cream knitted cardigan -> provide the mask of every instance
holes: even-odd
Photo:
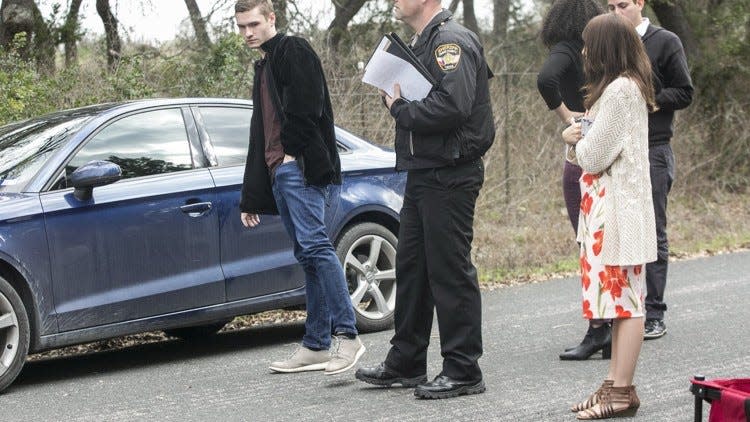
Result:
[[[590,173],[602,173],[607,187],[604,222],[604,233],[602,249],[602,262],[606,265],[637,265],[655,261],[657,257],[657,247],[655,221],[651,189],[648,150],[648,113],[645,101],[636,83],[629,78],[619,77],[607,86],[602,95],[592,107],[590,111],[594,121],[586,135],[576,145],[576,159],[583,170]],[[583,241],[583,218],[579,218],[577,241]]]

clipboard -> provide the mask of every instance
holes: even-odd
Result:
[[[427,69],[402,39],[395,33],[392,32],[384,36],[390,41],[390,45],[387,47],[386,51],[408,62],[427,80],[435,87],[437,82]]]
[[[437,85],[436,80],[406,44],[393,33],[384,35],[380,42],[373,52],[367,64],[362,78],[363,82],[376,87],[391,95],[394,84],[401,84],[401,97],[408,101],[420,100],[426,97]]]

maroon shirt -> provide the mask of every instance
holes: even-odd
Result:
[[[273,181],[276,168],[282,163],[285,155],[280,139],[281,127],[281,123],[270,92],[268,88],[268,79],[266,76],[266,64],[264,63],[259,68],[261,81],[260,88],[261,105],[265,143],[265,161],[272,181]]]

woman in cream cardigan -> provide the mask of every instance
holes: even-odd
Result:
[[[581,178],[582,197],[577,239],[582,244],[580,257],[583,293],[583,316],[590,320],[613,319],[612,356],[607,376],[601,387],[585,401],[574,406],[578,419],[601,419],[635,413],[640,404],[632,382],[643,339],[644,317],[645,263],[656,260],[657,252],[648,156],[648,112],[656,109],[650,62],[640,39],[630,23],[618,15],[608,14],[593,18],[583,31],[584,57],[586,119],[591,123],[583,135],[580,123],[573,124],[562,133],[566,144],[575,145],[575,156],[584,173]]]

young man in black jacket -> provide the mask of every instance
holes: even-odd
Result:
[[[645,5],[645,0],[608,0],[608,11],[624,16],[634,25],[644,44],[652,66],[658,111],[649,114],[649,150],[650,174],[655,212],[658,249],[657,261],[647,264],[646,269],[647,296],[645,300],[646,316],[644,339],[658,339],[666,333],[664,314],[667,309],[664,299],[667,278],[668,260],[667,218],[666,213],[667,199],[674,177],[674,156],[670,143],[673,132],[673,122],[675,111],[686,108],[692,102],[693,88],[685,53],[679,38],[674,33],[650,24],[649,19],[642,16],[642,10]]]
[[[481,300],[476,271],[471,259],[475,203],[484,179],[483,155],[493,142],[495,131],[488,86],[490,74],[478,36],[452,20],[451,12],[441,9],[441,0],[395,0],[394,15],[417,32],[412,42],[413,52],[438,83],[423,100],[408,102],[401,98],[397,84],[392,97],[382,94],[396,125],[395,145],[397,169],[407,171],[406,191],[401,214],[396,269],[398,282],[395,312],[395,334],[390,342],[392,346],[384,362],[377,366],[357,369],[356,377],[364,382],[380,385],[416,386],[415,395],[421,398],[444,398],[485,392],[485,387],[478,360],[482,354]],[[437,314],[443,363],[441,372],[432,381],[426,382],[427,355],[434,310]]]
[[[277,33],[271,0],[237,0],[235,7],[236,24],[247,45],[260,51],[262,58],[256,62],[252,96],[254,107],[251,123],[251,132],[240,205],[242,224],[250,229],[260,224],[260,214],[279,214],[294,244],[294,255],[303,267],[306,277],[307,316],[302,344],[288,360],[272,362],[270,370],[283,373],[322,370],[328,375],[340,373],[352,368],[365,351],[355,327],[355,318],[343,271],[326,231],[324,216],[327,200],[338,198],[341,180],[340,165],[334,131],[332,109],[327,86],[319,58],[306,40]],[[333,350],[329,352],[334,332],[336,340]]]

